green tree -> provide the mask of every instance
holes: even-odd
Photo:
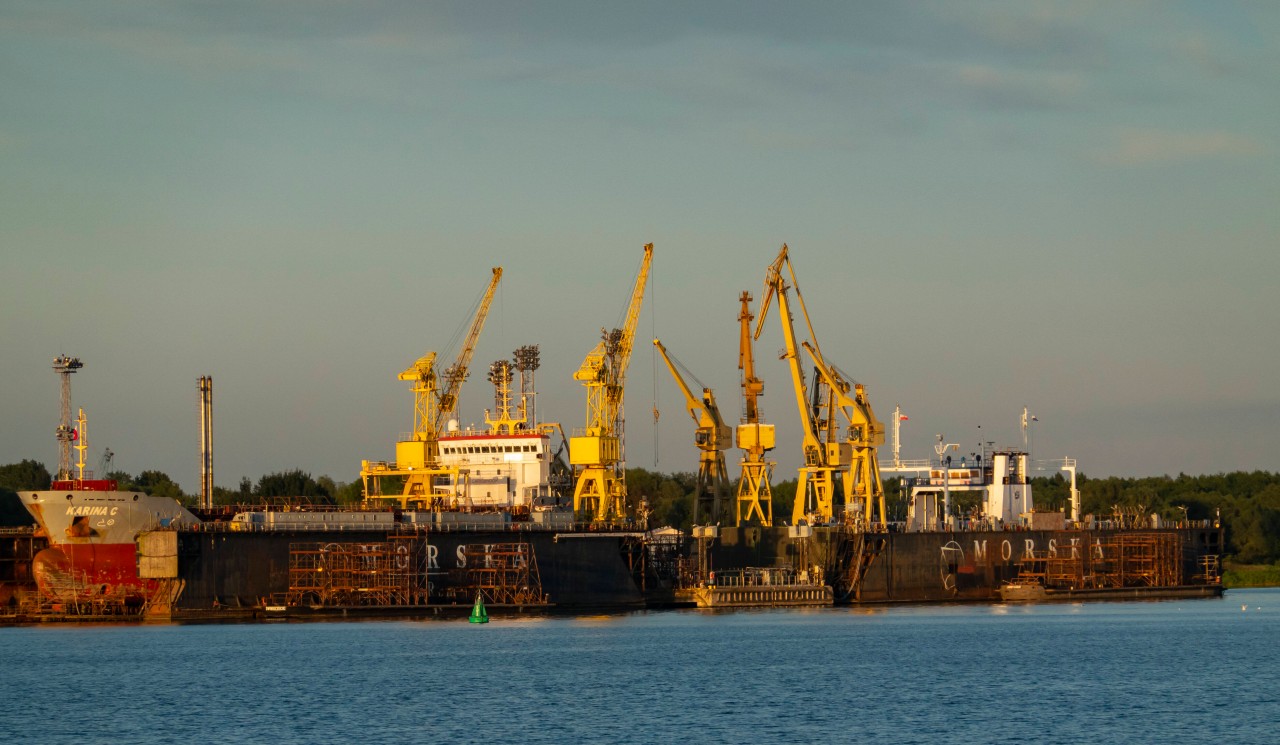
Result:
[[[163,472],[151,470],[141,472],[135,480],[136,488],[147,494],[154,496],[171,498],[182,502],[186,497],[179,485]]]
[[[265,475],[259,480],[255,492],[257,496],[266,498],[277,497],[305,497],[332,504],[332,494],[323,485],[306,473],[299,469]]]
[[[773,518],[773,524],[778,526],[791,524],[795,500],[798,487],[798,479],[790,479],[773,484],[771,489]]]
[[[353,505],[358,503],[364,499],[363,483],[361,479],[353,480],[355,481],[340,485],[334,495],[335,500],[338,504],[347,505]]]
[[[46,490],[50,488],[52,479],[50,473],[42,463],[34,460],[25,459],[17,463],[0,466],[0,487],[13,491],[32,490]]]

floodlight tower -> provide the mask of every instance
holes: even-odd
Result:
[[[77,437],[77,432],[71,423],[71,391],[70,376],[84,365],[78,358],[60,355],[53,361],[53,369],[61,376],[61,412],[60,423],[56,430],[56,436],[60,450],[58,476],[59,480],[71,479],[71,444]]]
[[[540,350],[538,345],[524,345],[514,351],[515,367],[520,374],[521,399],[520,406],[522,415],[526,421],[525,427],[531,428],[536,427],[538,423],[535,406],[535,372],[540,366]]]

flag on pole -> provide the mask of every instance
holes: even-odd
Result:
[[[909,417],[905,415],[900,415],[899,419],[901,420],[899,421],[908,421]]]

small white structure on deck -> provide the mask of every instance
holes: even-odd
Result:
[[[1028,455],[1023,451],[1010,449],[988,451],[985,461],[982,455],[976,455],[974,464],[969,464],[964,458],[958,467],[945,459],[930,466],[927,479],[918,479],[911,489],[906,529],[913,531],[942,529],[949,526],[945,508],[950,492],[983,492],[982,516],[994,527],[1022,524],[1034,506],[1028,474]]]

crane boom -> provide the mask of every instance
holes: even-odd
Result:
[[[633,347],[635,332],[637,326],[653,252],[653,243],[644,246],[644,256],[633,289],[625,322],[620,337],[617,341],[615,385],[617,392],[617,408],[614,416],[621,416],[622,410],[623,387]]]
[[[594,521],[603,522],[617,516],[625,516],[625,481],[621,473],[624,384],[654,248],[652,243],[646,245],[622,329],[602,330],[602,339],[587,355],[574,377],[587,387],[586,427],[570,440],[570,463],[581,468],[577,476],[574,501],[575,512],[592,513]]]
[[[721,497],[727,493],[728,481],[724,451],[733,445],[732,430],[724,423],[711,388],[703,386],[701,398],[696,397],[677,368],[677,363],[670,355],[658,338],[652,342],[659,352],[686,401],[686,407],[696,426],[695,443],[700,452],[699,468],[695,491],[693,523],[698,525],[700,520],[713,524],[719,524],[723,517],[722,509],[728,504]]]
[[[502,267],[493,267],[492,277],[471,324],[468,334],[453,364],[444,371],[445,387],[441,394],[438,412],[439,421],[435,422],[438,432],[443,420],[456,411],[459,391],[468,374],[468,370],[480,334],[488,314],[491,303],[503,272]]]
[[[788,286],[782,270],[786,267],[811,336],[812,326],[797,284],[787,245],[783,244],[778,256],[766,272],[765,296],[754,336],[758,340],[772,298],[776,296],[785,345],[784,357],[788,363],[803,433],[803,448],[804,464],[799,470],[800,479],[803,483],[803,489],[798,491],[793,508],[793,523],[798,524],[813,514],[819,521],[829,521],[833,513],[834,489],[834,473],[841,454],[838,444],[835,448],[821,440],[808,397],[787,294]]]

